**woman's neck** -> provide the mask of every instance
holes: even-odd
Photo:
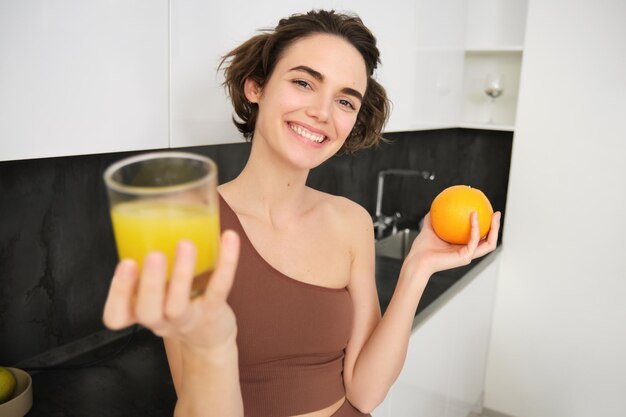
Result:
[[[307,209],[306,199],[307,193],[306,181],[310,170],[306,169],[298,169],[277,158],[272,158],[264,147],[253,144],[249,159],[239,176],[232,181],[220,187],[220,191],[227,200],[241,214],[267,219],[274,222],[278,219],[297,215]]]

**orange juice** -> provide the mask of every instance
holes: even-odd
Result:
[[[151,201],[143,200],[118,204],[114,206],[111,212],[113,227],[120,259],[129,258],[134,259],[140,265],[148,252],[156,250],[163,252],[168,260],[168,278],[171,272],[177,243],[184,239],[193,242],[197,249],[195,276],[207,273],[213,269],[218,254],[220,229],[218,211],[204,205],[170,201]]]

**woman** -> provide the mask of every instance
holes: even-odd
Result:
[[[255,416],[360,416],[369,414],[383,399],[403,366],[414,313],[427,282],[432,273],[465,264],[495,249],[499,224],[499,213],[494,214],[488,238],[480,242],[476,215],[471,216],[472,236],[467,246],[452,246],[435,237],[428,216],[403,265],[392,301],[381,319],[374,277],[374,240],[372,220],[365,210],[349,200],[310,189],[305,185],[309,171],[340,151],[354,151],[377,143],[389,108],[383,88],[372,78],[379,56],[374,37],[358,18],[324,11],[315,11],[281,20],[274,31],[261,33],[228,54],[223,62],[227,86],[238,117],[237,128],[253,142],[249,160],[238,178],[220,186],[222,227],[222,247],[219,262],[204,295],[189,301],[196,249],[188,242],[180,242],[170,284],[166,286],[166,262],[163,254],[151,253],[146,259],[140,276],[133,261],[122,260],[115,272],[104,313],[105,324],[114,330],[138,322],[163,337],[178,398],[176,415]]]

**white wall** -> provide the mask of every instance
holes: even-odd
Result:
[[[626,175],[626,26],[626,2],[621,0],[589,1],[548,1],[532,0],[529,7],[516,131],[514,143],[502,258],[487,376],[485,406],[517,417],[552,417],[625,416],[626,412]]]

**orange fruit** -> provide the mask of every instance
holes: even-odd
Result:
[[[436,234],[444,241],[455,244],[468,244],[470,237],[471,226],[470,217],[472,212],[476,211],[478,215],[479,229],[481,238],[487,235],[490,228],[491,220],[493,213],[493,209],[490,202],[483,192],[475,188],[465,185],[455,185],[445,189],[432,201],[430,212],[432,226]]]

